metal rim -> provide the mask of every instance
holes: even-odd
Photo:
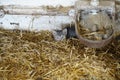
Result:
[[[103,40],[97,41],[91,40],[84,38],[83,37],[79,35],[77,28],[75,27],[76,32],[77,36],[81,42],[82,43],[87,46],[93,48],[100,48],[106,46],[108,44],[109,44],[113,37],[114,30],[113,29],[112,35],[108,38]],[[77,27],[77,24],[76,25]]]

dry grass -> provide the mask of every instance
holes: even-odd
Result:
[[[94,41],[98,40],[97,41],[108,39],[111,35],[112,37],[113,31],[113,27],[114,25],[112,20],[111,22],[111,20],[107,14],[99,13],[95,15],[90,15],[84,19],[80,21],[79,26],[77,27],[81,27],[79,29],[79,34],[83,37],[90,40],[96,40]]]
[[[79,40],[75,39],[71,39],[58,42],[53,41],[52,35],[50,32],[46,31],[42,31],[38,33],[31,32],[27,31],[22,32],[18,30],[10,31],[1,29],[0,32],[0,80],[120,80],[120,45],[118,41],[114,41],[107,46],[101,49],[98,49],[88,48],[80,43]]]

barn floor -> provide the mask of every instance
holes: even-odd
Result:
[[[58,42],[55,42],[52,37],[51,33],[47,31],[42,31],[37,33],[33,32],[26,31],[12,30],[8,30],[0,29],[0,80],[120,80],[120,42],[118,41],[114,41],[107,46],[103,48],[99,49],[88,48],[83,45],[76,39],[71,39]]]

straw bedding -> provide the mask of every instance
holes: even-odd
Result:
[[[104,40],[108,38],[112,35],[113,31],[113,27],[114,25],[108,15],[104,13],[99,13],[95,15],[90,15],[86,18],[82,20],[81,21],[78,26],[79,26],[78,30],[80,35],[85,38],[90,40],[101,41],[99,40]]]
[[[35,33],[35,32],[24,31],[14,30],[8,30],[0,29],[0,80],[120,80],[120,42],[115,40],[105,47],[100,49],[97,49],[89,48],[83,45],[76,39],[70,39],[57,42],[53,40],[52,35],[49,31],[43,31]]]

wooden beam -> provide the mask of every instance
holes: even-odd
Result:
[[[75,7],[71,6],[66,7],[62,6],[55,7],[51,6],[35,6],[31,7],[33,6],[28,6],[14,5],[2,5],[3,10],[4,8],[5,14],[18,15],[45,15],[56,16],[54,15],[60,16],[64,16],[68,15],[68,13],[71,9],[75,9],[73,8]]]

